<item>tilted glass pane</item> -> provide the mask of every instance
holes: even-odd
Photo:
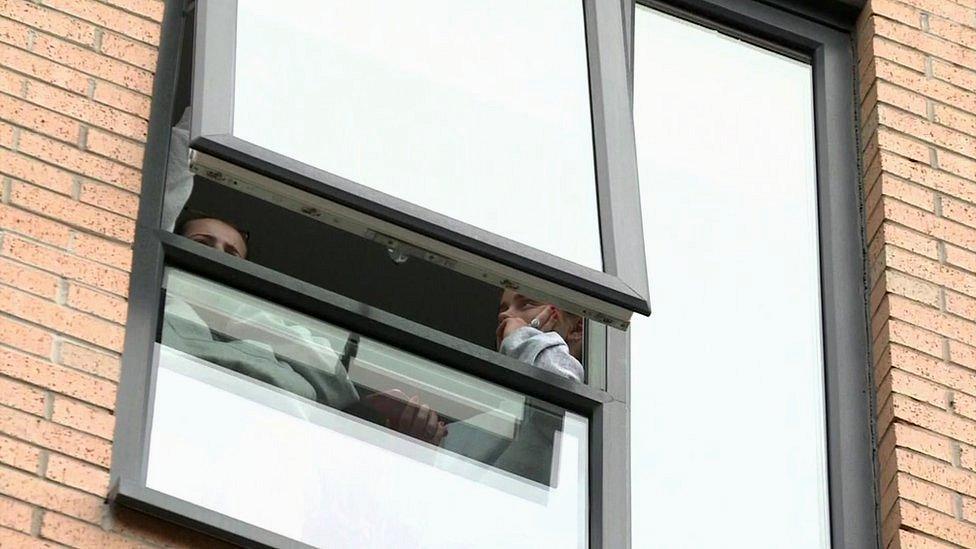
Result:
[[[151,424],[147,487],[302,542],[321,547],[584,547],[587,539],[587,489],[588,421],[581,416],[240,292],[175,269],[168,269]],[[430,421],[415,421],[429,410]]]
[[[602,270],[583,4],[580,0],[426,0],[418,3],[383,0],[291,0],[275,2],[240,0],[238,6],[233,135],[265,148],[463,222],[595,269]]]
[[[635,317],[632,327],[632,486],[634,547],[819,548],[829,547],[817,195],[811,66],[643,7],[636,13],[634,113],[637,133],[645,241],[656,312],[648,319]]]

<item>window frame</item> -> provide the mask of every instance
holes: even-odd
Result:
[[[196,51],[194,58],[194,78],[190,149],[197,151],[195,161],[218,180],[247,179],[253,174],[270,178],[322,198],[340,212],[356,211],[359,221],[405,243],[457,261],[460,270],[496,283],[513,283],[523,291],[560,304],[602,322],[625,329],[631,313],[650,314],[645,263],[641,225],[633,124],[629,106],[630,88],[622,41],[624,20],[618,0],[577,0],[583,2],[589,72],[597,202],[604,271],[595,270],[427,209],[255,145],[233,135],[233,106],[237,0],[197,0]]]
[[[150,118],[139,210],[136,225],[124,350],[118,392],[108,500],[235,544],[268,547],[308,547],[295,540],[152,489],[145,485],[156,373],[154,350],[163,313],[161,295],[165,268],[169,265],[285,306],[497,384],[563,407],[589,420],[588,532],[590,548],[617,547],[620,501],[606,502],[606,486],[621,487],[626,480],[621,424],[626,420],[626,408],[620,400],[620,392],[608,390],[625,384],[620,362],[606,365],[599,384],[579,384],[463,340],[369,306],[263,266],[223,254],[160,228],[167,162],[183,50],[188,44],[186,18],[202,4],[187,0],[166,0]],[[598,346],[610,345],[615,336],[609,334]],[[600,325],[598,332],[615,331]],[[590,349],[601,355],[603,349]]]
[[[863,4],[863,0],[826,0],[815,6],[790,0],[620,0],[625,3],[628,60],[631,82],[633,77],[634,22],[637,3],[794,58],[812,63],[814,84],[814,115],[817,179],[818,221],[824,365],[828,491],[831,548],[836,549],[880,548],[880,521],[877,493],[875,406],[869,344],[863,191],[859,174],[859,161],[853,32],[855,19]]]

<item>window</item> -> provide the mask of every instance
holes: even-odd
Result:
[[[870,444],[862,247],[854,160],[850,41],[841,33],[767,7],[740,2],[730,13],[731,2],[695,2],[695,11],[680,11],[663,2],[637,7],[634,22],[634,106],[646,248],[656,315],[631,323],[631,396],[632,538],[634,547],[871,547],[877,544]]]
[[[454,270],[560,304],[599,321],[625,327],[632,311],[649,313],[640,235],[631,229],[639,216],[632,125],[627,107],[626,67],[615,22],[621,6],[613,0],[466,2],[395,3],[291,0],[271,6],[256,2],[201,2],[198,20],[191,147],[194,169],[226,184],[269,191],[265,175],[319,198],[299,209],[321,221],[389,242],[423,258],[431,253]]]
[[[504,547],[615,547],[626,533],[615,526],[625,478],[623,363],[609,350],[634,311],[648,312],[636,183],[636,164],[625,62],[623,12],[615,0],[537,2],[532,6],[450,2],[419,4],[290,1],[270,8],[251,1],[199,0],[167,3],[139,218],[112,472],[113,500],[247,546]]]

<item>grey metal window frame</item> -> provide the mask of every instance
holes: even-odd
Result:
[[[650,314],[642,235],[633,124],[628,101],[630,91],[623,40],[624,20],[618,0],[583,0],[590,84],[597,199],[604,271],[598,271],[454,219],[263,148],[233,136],[233,116],[237,0],[198,0],[193,101],[190,147],[199,153],[196,160],[220,180],[256,174],[279,181],[321,198],[341,208],[349,208],[366,216],[367,222],[392,225],[399,233],[389,235],[425,250],[433,242],[447,244],[446,251],[432,250],[498,279],[508,281],[530,293],[553,298],[591,318],[625,328],[631,312]],[[230,175],[222,173],[227,163],[244,171]]]
[[[160,229],[171,121],[173,117],[187,15],[201,3],[167,0],[163,23],[143,173],[143,181],[134,246],[126,334],[116,412],[109,500],[242,546],[283,547],[306,547],[294,540],[146,487],[148,452],[156,374],[154,351],[162,314],[161,292],[165,267],[174,266],[299,311],[473,375],[563,407],[588,418],[590,423],[589,484],[589,547],[620,547],[627,530],[620,517],[626,502],[627,471],[624,439],[627,409],[622,399],[627,387],[625,357],[609,351],[611,346],[624,351],[620,338],[626,332],[600,327],[600,343],[607,346],[607,363],[599,385],[582,385],[540,370],[474,344],[371,307],[268,268],[223,254]]]
[[[789,0],[623,0],[626,15],[628,64],[633,78],[633,26],[637,3],[810,63],[813,67],[822,301],[824,350],[830,536],[833,549],[856,549],[880,546],[876,459],[873,378],[869,350],[863,199],[858,171],[857,124],[853,29],[864,0],[822,0],[816,3]]]

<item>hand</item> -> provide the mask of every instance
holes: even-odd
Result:
[[[371,395],[364,400],[366,405],[370,407],[380,415],[387,427],[438,446],[442,440],[448,433],[447,426],[429,406],[420,404],[419,397],[414,396],[408,400],[402,391],[395,389],[387,392]]]
[[[500,349],[502,341],[515,331],[521,328],[530,325],[524,320],[517,317],[508,317],[499,322],[496,332],[496,348]]]

